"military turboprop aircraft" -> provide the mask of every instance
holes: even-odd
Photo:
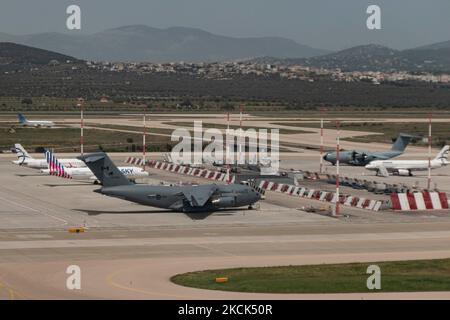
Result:
[[[145,205],[189,213],[190,212],[209,212],[225,208],[233,208],[247,206],[250,208],[255,203],[261,199],[261,194],[251,187],[246,185],[236,184],[224,185],[212,184],[193,186],[155,186],[143,184],[135,184],[129,181],[118,169],[115,165],[105,153],[95,153],[78,157],[87,165],[102,184],[102,188],[94,191],[102,194],[123,199]]]
[[[385,151],[360,151],[362,150],[343,151],[339,152],[339,160],[340,164],[346,164],[356,166],[364,166],[372,161],[377,160],[385,160],[393,158],[403,154],[403,153],[410,141],[413,136],[401,133],[396,140],[392,146],[391,150]],[[323,159],[335,165],[336,163],[336,152],[332,152],[326,154]]]

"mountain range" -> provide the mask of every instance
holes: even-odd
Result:
[[[14,43],[45,50],[47,52],[38,52],[26,47],[21,50],[17,47],[4,47],[0,53],[0,65],[22,58],[22,62],[36,62],[32,57],[35,53],[37,60],[44,61],[55,52],[63,56],[53,58],[58,61],[79,59],[99,61],[124,62],[180,62],[248,61],[262,63],[291,65],[296,64],[320,68],[333,69],[339,68],[344,71],[369,71],[450,72],[450,41],[442,42],[405,50],[398,50],[375,44],[362,45],[335,52],[312,48],[289,39],[279,37],[237,38],[216,35],[199,29],[179,27],[163,29],[154,28],[143,25],[134,25],[110,29],[90,35],[55,33],[43,33],[28,35],[12,35],[0,32],[0,43],[5,42]],[[15,60],[9,53],[12,49],[19,53]]]
[[[373,44],[358,46],[332,53],[314,57],[307,58],[281,59],[272,57],[258,58],[254,59],[253,62],[290,65],[300,65],[318,68],[333,69],[339,68],[344,71],[400,71],[419,72],[423,71],[432,72],[450,72],[450,41],[449,41],[416,48],[404,50],[396,50],[384,46]]]
[[[142,25],[133,25],[110,29],[90,35],[77,35],[62,33],[43,33],[27,35],[13,35],[0,33],[0,42],[11,42],[53,51],[87,60],[101,61],[170,62],[180,61],[191,62],[209,62],[231,60],[242,60],[265,56],[272,56],[280,58],[299,58],[310,57],[328,53],[329,51],[313,48],[282,37],[236,38],[213,34],[200,29],[180,27],[173,27],[165,29],[160,29]]]
[[[68,61],[75,64],[78,63],[83,62],[73,57],[61,54],[46,50],[36,48],[8,42],[0,42],[0,66],[2,70],[11,69],[21,69],[25,67],[33,67],[43,65],[47,65],[53,62],[60,63],[64,63]]]

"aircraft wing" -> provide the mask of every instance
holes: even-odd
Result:
[[[374,154],[370,154],[369,156],[371,159],[371,161],[378,160],[387,160],[393,157],[383,153],[372,153]]]
[[[217,189],[218,188],[217,186],[213,184],[214,185],[204,185],[194,186],[183,192],[184,195],[189,202],[191,206],[196,207],[200,207],[204,206]]]
[[[179,210],[183,209],[183,200],[179,200],[181,201],[177,201],[170,206],[169,209],[175,210]]]

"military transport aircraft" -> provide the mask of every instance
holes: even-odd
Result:
[[[261,194],[251,187],[246,185],[236,184],[225,185],[211,184],[192,186],[155,186],[143,184],[135,184],[129,181],[119,170],[105,153],[95,153],[77,157],[81,160],[84,161],[102,184],[102,188],[94,191],[102,194],[123,199],[145,205],[189,213],[190,212],[209,212],[225,208],[232,208],[248,206],[250,208],[254,204],[261,199]]]
[[[359,150],[343,151],[339,152],[339,164],[346,164],[356,166],[364,166],[372,161],[377,160],[385,160],[393,158],[403,154],[403,153],[410,141],[414,136],[401,133],[396,140],[392,146],[391,150],[383,151],[363,151]],[[332,152],[327,154],[322,158],[334,165],[336,164],[336,152]]]

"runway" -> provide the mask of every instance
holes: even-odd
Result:
[[[319,298],[376,298],[396,296],[392,294],[312,295],[288,294],[260,294],[211,291],[180,287],[171,283],[168,279],[175,274],[189,271],[230,267],[355,262],[449,257],[449,231],[415,232],[417,231],[339,234],[339,228],[331,227],[314,234],[284,236],[274,235],[269,232],[264,236],[253,236],[252,230],[247,230],[248,236],[234,236],[231,229],[226,230],[231,236],[220,236],[220,231],[212,228],[191,231],[197,236],[185,238],[143,238],[139,240],[123,238],[124,234],[119,231],[110,231],[120,238],[94,240],[88,245],[82,245],[78,243],[90,240],[68,240],[62,243],[58,240],[41,240],[51,242],[44,248],[37,249],[35,240],[21,241],[22,249],[17,249],[17,241],[12,242],[16,249],[4,257],[5,247],[1,248],[3,258],[11,262],[0,263],[2,275],[1,281],[6,283],[17,292],[18,297],[37,299],[59,298],[86,299],[100,298],[123,299],[284,299]],[[65,288],[66,268],[74,264],[80,266],[82,274],[82,289],[78,291],[70,291]],[[426,293],[420,297],[449,298],[449,293]],[[431,227],[436,230],[449,227],[436,225]],[[30,248],[23,248],[27,242],[33,242]],[[204,233],[219,233],[213,237]],[[302,232],[294,228],[290,232]],[[314,224],[308,228],[314,231]],[[416,293],[410,297],[421,296]],[[96,236],[93,230],[91,236]],[[401,297],[409,298],[407,294]]]
[[[299,152],[298,144],[319,148],[319,143],[320,128],[312,128],[301,124],[320,123],[320,118],[316,116],[308,116],[306,113],[304,118],[294,118],[281,115],[276,118],[259,115],[243,113],[243,126],[254,128],[279,129],[293,132],[289,134],[280,134],[280,145],[289,150]],[[152,129],[166,129],[173,130],[182,127],[192,131],[195,121],[203,121],[203,130],[212,125],[227,126],[226,114],[218,113],[200,113],[190,114],[186,113],[158,114],[148,114],[147,124],[148,128],[147,135],[162,136],[167,137],[171,135],[167,133],[152,132]],[[130,114],[110,116],[85,115],[84,123],[86,128],[95,128],[101,130],[141,134],[142,130],[142,114]],[[345,130],[343,127],[340,131],[341,137],[341,148],[350,150],[354,149],[365,150],[389,150],[392,145],[383,143],[367,143],[345,140],[345,138],[352,138],[363,136],[381,134],[373,131],[365,131]],[[406,117],[371,116],[363,117],[354,115],[354,117],[337,116],[332,119],[325,117],[325,123],[339,120],[344,124],[345,122],[358,123],[388,122],[399,123],[426,123],[428,120],[426,114],[422,117],[418,116],[414,118]],[[45,119],[56,121],[57,125],[79,128],[79,119],[75,117],[68,117],[49,115]],[[326,150],[334,150],[337,130],[333,129],[324,129],[324,145]],[[426,147],[408,146],[408,154],[418,157],[426,156]],[[231,128],[239,126],[239,113],[231,114],[229,123]],[[450,122],[447,114],[439,118],[433,119],[433,123],[446,123]],[[5,115],[0,122],[15,122],[15,115]],[[295,123],[299,126],[280,125],[280,123]],[[433,156],[440,150],[433,148]],[[305,131],[301,133],[295,132],[297,130]],[[180,127],[179,123],[187,124]],[[107,125],[117,127],[103,127]]]
[[[315,299],[450,298],[449,293],[431,293],[316,295],[237,293],[204,290],[180,287],[170,282],[170,277],[178,273],[215,268],[365,261],[413,259],[450,257],[450,215],[444,213],[414,214],[383,212],[375,213],[357,209],[348,209],[349,217],[339,219],[301,211],[300,207],[306,203],[282,194],[269,193],[258,210],[230,210],[217,212],[202,219],[194,219],[183,214],[141,206],[117,199],[108,198],[93,192],[98,186],[36,174],[33,170],[11,164],[12,155],[0,155],[0,202],[0,298],[5,299]],[[66,289],[66,268],[71,265],[81,266],[82,288],[74,291]],[[162,179],[173,181],[191,179],[159,171],[152,171],[147,183],[154,183]],[[288,159],[313,166],[316,162],[310,158],[314,155],[307,152]],[[87,225],[87,232],[80,234],[67,233],[68,227]],[[113,159],[119,163],[125,159],[125,155],[112,154]]]

